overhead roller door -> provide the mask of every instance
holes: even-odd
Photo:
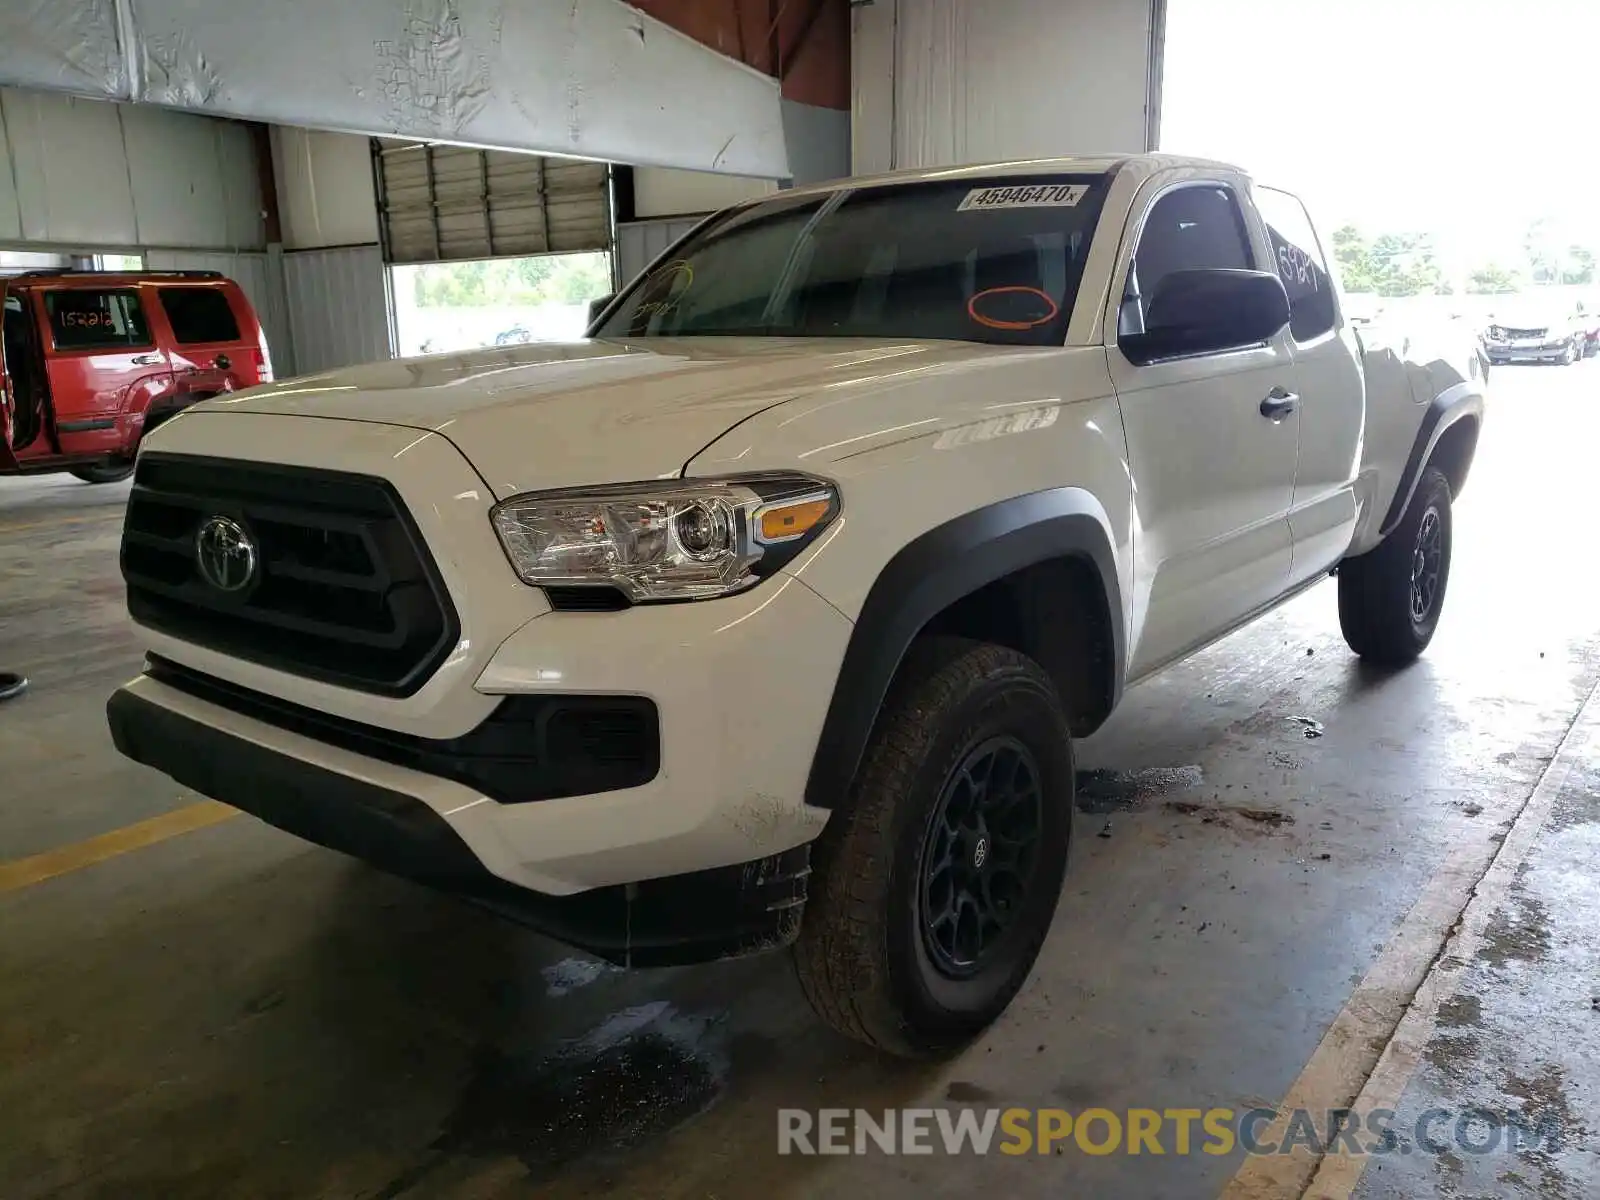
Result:
[[[608,164],[491,150],[382,142],[376,159],[385,251],[392,264],[608,250],[612,247]]]

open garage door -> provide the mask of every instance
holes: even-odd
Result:
[[[381,243],[388,269],[390,301],[397,349],[402,356],[582,336],[590,300],[613,290],[613,232],[610,166],[605,163],[455,146],[380,140],[373,143]]]
[[[492,150],[381,141],[376,155],[381,226],[386,258],[392,265],[611,250],[610,180],[608,164]]]

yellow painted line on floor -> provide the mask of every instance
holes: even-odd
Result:
[[[110,508],[105,512],[78,516],[53,518],[35,521],[9,524],[0,524],[0,534],[66,525],[100,521],[110,517],[121,518],[125,510],[120,507]]]
[[[1586,731],[1600,689],[1589,694],[1503,841],[1497,844],[1480,831],[1457,842],[1325,1034],[1307,1064],[1278,1105],[1275,1121],[1254,1133],[1260,1145],[1281,1145],[1293,1113],[1305,1109],[1324,1132],[1329,1110],[1351,1108],[1362,1114],[1377,1108],[1394,1109],[1434,1026],[1440,1002],[1452,992],[1456,977],[1440,970],[1446,958],[1470,961],[1476,944],[1469,944],[1474,917],[1485,922],[1502,900],[1587,739]],[[1289,1154],[1249,1155],[1220,1194],[1222,1200],[1344,1200],[1354,1192],[1368,1158],[1342,1155],[1320,1158],[1298,1141]]]
[[[239,810],[217,802],[205,800],[69,845],[13,861],[0,864],[0,894],[22,889],[227,820],[239,814]]]

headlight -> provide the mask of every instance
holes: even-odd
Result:
[[[519,578],[533,586],[613,586],[635,603],[712,598],[745,590],[792,559],[836,516],[840,506],[836,487],[825,481],[799,474],[779,473],[714,479],[648,482],[526,494],[496,505],[490,513],[494,528]]]

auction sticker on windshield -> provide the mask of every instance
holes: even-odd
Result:
[[[958,211],[1047,207],[1075,207],[1088,191],[1088,184],[1059,184],[985,187],[971,190],[958,206]]]

